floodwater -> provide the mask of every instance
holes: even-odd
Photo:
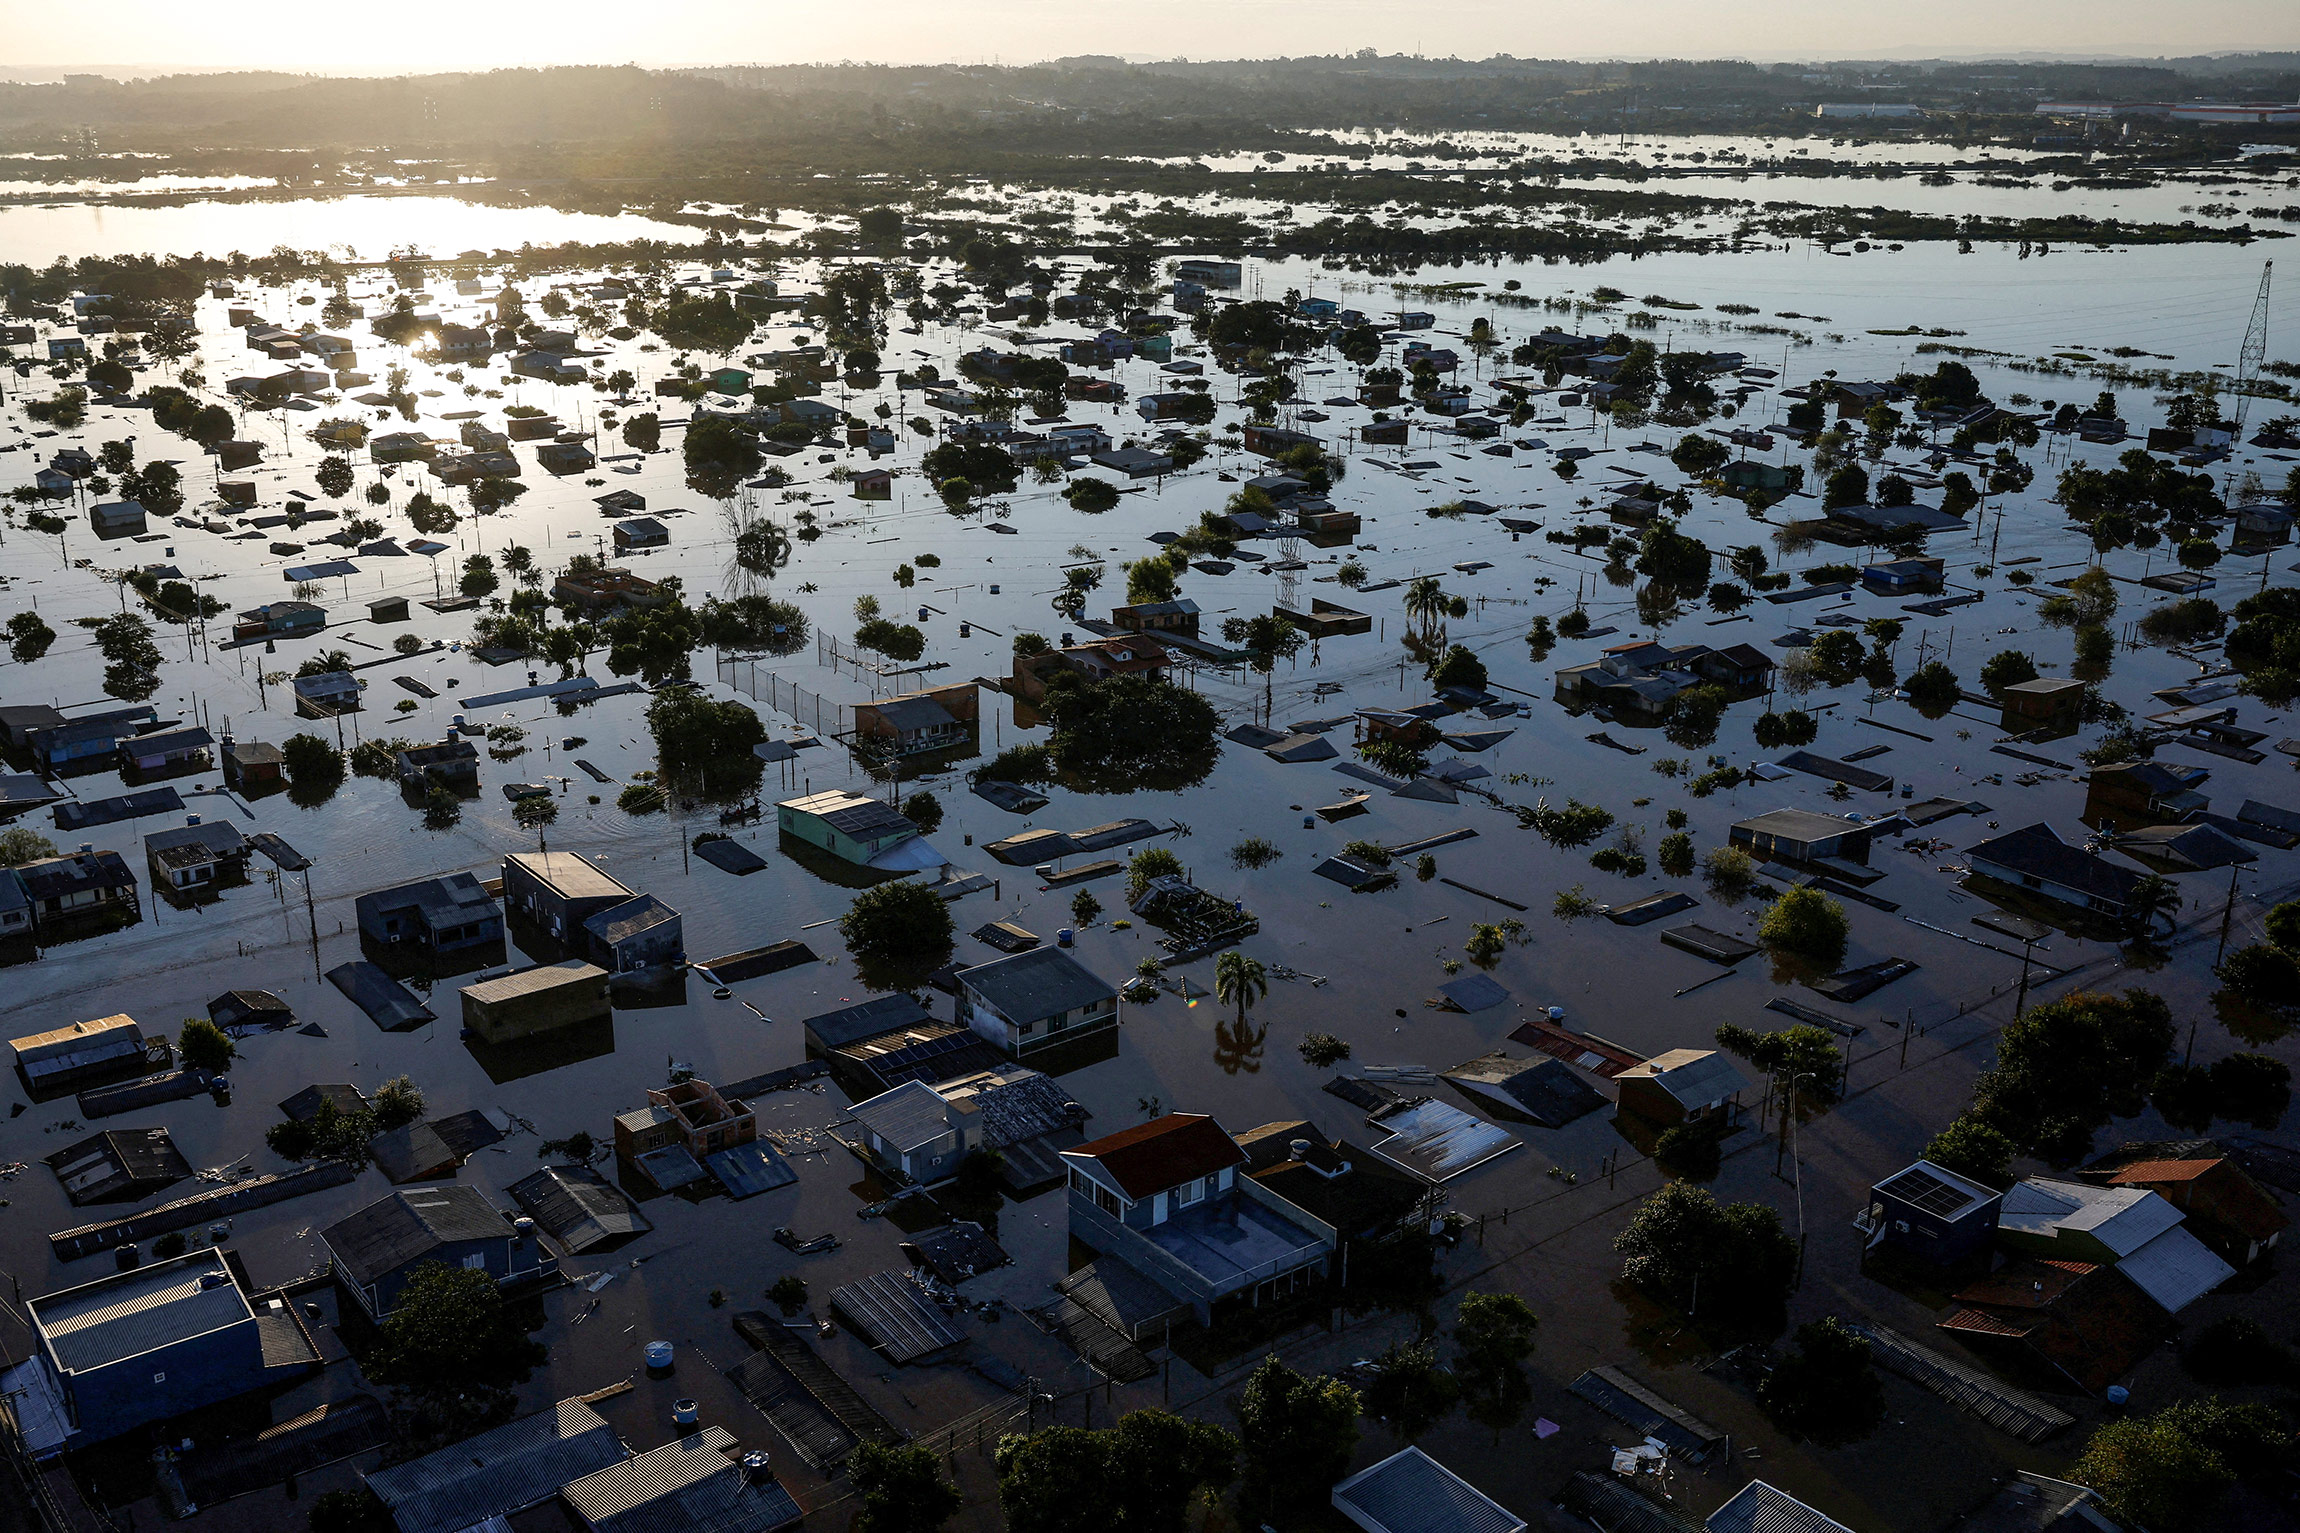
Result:
[[[531,244],[600,243],[647,238],[691,244],[695,230],[640,216],[573,213],[544,207],[506,208],[462,201],[452,196],[413,194],[231,202],[199,201],[169,208],[67,202],[0,209],[0,261],[44,267],[60,256],[266,252],[283,245],[302,250],[324,249],[351,259],[379,260],[413,240],[442,258],[467,249],[496,250]]]
[[[737,1080],[802,1058],[801,1018],[864,998],[831,925],[850,893],[782,854],[770,830],[733,832],[768,860],[748,879],[697,861],[684,849],[715,809],[628,816],[615,807],[619,786],[652,766],[643,697],[588,704],[568,718],[539,702],[463,709],[457,697],[516,687],[525,670],[440,650],[362,671],[365,709],[343,721],[344,737],[437,737],[457,714],[527,730],[527,754],[482,764],[482,796],[435,834],[392,786],[351,777],[327,804],[307,811],[282,797],[186,794],[194,810],[247,829],[277,831],[316,865],[232,891],[198,914],[147,903],[138,927],[54,949],[8,974],[0,1008],[5,1037],[123,1011],[166,1031],[229,988],[272,988],[326,1037],[292,1031],[244,1040],[231,1103],[195,1101],[105,1125],[167,1124],[194,1166],[280,1168],[262,1144],[276,1102],[309,1083],[412,1076],[436,1113],[500,1108],[535,1130],[480,1153],[461,1178],[496,1195],[535,1166],[539,1139],[604,1137],[673,1065]],[[1997,722],[1968,705],[1936,723],[1891,700],[1868,701],[1860,683],[1802,700],[1823,722],[1814,751],[1865,759],[1920,798],[1968,797],[1988,807],[1930,828],[1949,845],[1872,858],[1894,910],[1852,904],[1851,964],[1908,957],[1923,966],[1867,1002],[1842,1006],[1774,984],[1757,960],[1723,971],[1659,942],[1656,928],[1551,918],[1557,891],[1576,885],[1609,904],[1682,887],[1703,901],[1691,918],[1726,932],[1753,926],[1757,905],[1721,907],[1694,880],[1620,878],[1467,793],[1457,806],[1373,796],[1363,815],[1331,825],[1304,815],[1357,785],[1322,764],[1284,765],[1226,744],[1206,782],[1182,792],[1056,792],[1025,820],[968,793],[956,772],[926,784],[948,817],[931,839],[960,866],[999,880],[955,905],[960,957],[993,955],[965,932],[1006,918],[1048,938],[1070,924],[1072,889],[1047,890],[981,845],[1032,826],[1082,827],[1136,814],[1172,828],[1170,844],[1207,888],[1244,901],[1263,929],[1245,951],[1306,977],[1275,982],[1244,1028],[1214,1002],[1166,997],[1125,1011],[1118,1057],[1073,1072],[1064,1085],[1106,1131],[1178,1109],[1213,1113],[1233,1129],[1298,1117],[1363,1143],[1360,1116],[1320,1089],[1333,1070],[1311,1070],[1295,1046],[1310,1030],[1352,1043],[1355,1067],[1416,1064],[1438,1069],[1501,1047],[1536,1007],[1645,1054],[1705,1044],[1719,1023],[1786,1021],[1765,1008],[1777,996],[1864,1029],[1857,1050],[1895,1046],[1906,1026],[1954,1030],[1966,1008],[2009,991],[2019,957],[1972,944],[1986,904],[1958,887],[1956,849],[2022,824],[2077,833],[2081,739],[2038,751],[2071,769],[2037,768],[1990,751]],[[1553,528],[1581,520],[1580,502],[1626,476],[1678,483],[1665,427],[1606,431],[1579,410],[1508,434],[1598,453],[1561,479],[1547,450],[1491,456],[1420,431],[1406,450],[1350,451],[1335,502],[1365,516],[1355,549],[1302,549],[1296,588],[1240,560],[1233,574],[1190,574],[1208,625],[1315,595],[1368,612],[1377,631],[1308,648],[1272,680],[1278,726],[1421,702],[1429,690],[1400,654],[1402,588],[1352,595],[1331,583],[1338,559],[1356,557],[1378,582],[1434,573],[1471,603],[1452,631],[1527,712],[1474,726],[1513,732],[1467,757],[1514,804],[1573,797],[1612,810],[1648,853],[1681,808],[1702,851],[1721,845],[1733,821],[1782,806],[1882,814],[1898,801],[1881,793],[1836,802],[1819,779],[1795,776],[1692,799],[1660,758],[1749,762],[1757,701],[1736,706],[1712,746],[1671,746],[1657,732],[1568,716],[1550,700],[1555,669],[1656,631],[1670,641],[1758,645],[1823,616],[1905,619],[1900,670],[1935,654],[1969,685],[1996,648],[2031,649],[2050,674],[2067,672],[2067,634],[2043,628],[2010,563],[2064,579],[2089,557],[2044,497],[2070,448],[2039,449],[2030,489],[1929,550],[1983,601],[1938,619],[1868,594],[1781,606],[1758,602],[1745,617],[1695,607],[1654,627],[1594,560],[1485,518],[1431,518],[1426,509],[1469,496]],[[697,960],[791,937],[824,961],[737,986],[723,1001],[691,977],[670,1004],[619,1008],[609,1050],[497,1080],[458,1038],[454,981],[434,990],[442,1021],[384,1034],[316,975],[358,955],[352,907],[361,892],[460,868],[492,873],[502,854],[539,843],[595,857],[681,911]],[[1583,294],[1599,281],[1701,304],[1663,324],[1710,323],[1724,301],[1826,316],[1788,353],[1786,381],[1876,376],[1913,362],[1914,339],[1868,337],[1873,326],[1946,325],[1964,344],[2030,356],[2073,344],[2127,344],[2207,367],[2234,358],[2259,256],[2231,247],[2016,254],[1927,247],[1836,258],[1802,250],[1655,258],[1582,272],[1531,266],[1432,274],[1521,281],[1533,297]],[[844,638],[857,597],[927,633],[931,685],[1008,673],[1011,634],[1073,628],[1048,604],[1080,546],[1107,560],[1090,616],[1123,598],[1119,565],[1218,505],[1261,460],[1219,450],[1196,471],[1143,483],[1101,517],[1026,480],[996,515],[952,517],[913,474],[884,505],[852,500],[831,469],[865,461],[860,449],[782,459],[793,485],[751,496],[755,513],[790,520],[804,500],[824,529],[764,587],[806,609],[818,632]],[[800,1183],[740,1204],[653,1198],[655,1232],[620,1253],[567,1264],[608,1284],[545,1303],[553,1361],[521,1392],[529,1406],[637,1374],[643,1342],[681,1346],[677,1374],[641,1379],[609,1412],[643,1447],[667,1433],[669,1400],[688,1394],[750,1441],[773,1435],[715,1374],[744,1351],[727,1318],[799,1271],[820,1310],[831,1283],[905,1265],[886,1222],[857,1220],[859,1170],[843,1150],[799,1154]],[[120,610],[98,571],[167,562],[236,609],[289,594],[280,570],[334,554],[158,524],[146,543],[97,544],[78,515],[62,540],[10,526],[0,544],[0,611],[35,607],[61,633],[33,667],[0,669],[8,700],[93,705],[101,660],[71,620]],[[627,561],[638,574],[680,576],[691,600],[735,586],[723,508],[687,489],[673,448],[563,481],[529,468],[529,492],[509,512],[465,521],[436,576],[451,581],[466,554],[528,546],[546,568],[596,549],[607,527],[591,497],[636,489],[673,541]],[[277,741],[298,728],[257,675],[326,647],[382,662],[397,634],[464,641],[472,615],[372,628],[359,615],[370,597],[434,592],[428,560],[353,556],[358,573],[327,582],[325,639],[204,651],[162,625],[161,717],[199,717],[218,733]],[[219,222],[275,216],[292,205],[244,204],[148,212],[167,244],[85,240],[57,248],[262,248],[414,240],[440,252],[502,239],[476,232],[486,219],[529,220],[515,240],[660,233],[626,218],[611,233],[446,199],[351,199],[308,208],[299,232],[214,232]],[[87,1281],[108,1262],[60,1263],[48,1232],[122,1210],[73,1211],[38,1160],[82,1135],[68,1099],[0,1121],[0,1162],[28,1162],[0,1209],[0,1263],[27,1295]],[[1635,1157],[1601,1114],[1558,1132],[1519,1127],[1524,1147],[1451,1186],[1455,1207],[1474,1216],[1552,1191],[1552,1166],[1592,1182],[1609,1156]],[[1012,1396],[978,1372],[891,1369],[847,1336],[821,1343],[836,1365],[899,1426],[922,1430]],[[362,347],[362,367],[406,363],[425,396],[419,426],[452,439],[451,411],[543,404],[571,424],[597,420],[604,397],[467,367],[460,382],[380,345]],[[229,1232],[259,1285],[315,1271],[319,1230],[388,1189],[371,1169],[356,1186],[258,1210]],[[1295,262],[1256,263],[1249,282],[1270,294],[1341,289],[1368,308],[1430,307],[1442,334],[1489,310],[1475,295],[1429,296]],[[1067,1264],[1058,1196],[1008,1207],[999,1226],[1018,1262],[979,1286],[1034,1304]],[[1310,870],[1348,839],[1402,843],[1468,828],[1434,854],[1440,878],[1354,895]],[[1504,1005],[1470,1016],[1431,1008],[1473,924],[1517,916],[1529,937],[1497,962]],[[1624,1323],[1602,1254],[1546,1280],[1565,1293],[1544,1329],[1574,1348],[1606,1345]],[[319,453],[301,434],[327,411],[249,419],[270,453],[253,477],[264,511],[310,489]],[[961,353],[988,338],[954,327],[887,337],[888,373],[871,392],[825,389],[844,409],[925,413],[890,370]],[[1792,569],[1858,555],[1823,545],[1786,557],[1740,504],[1698,498],[1684,529],[1720,550],[1747,542]],[[1019,1318],[975,1323],[979,1346],[1061,1392],[1091,1382]],[[2215,808],[2300,802],[2284,757],[2251,765],[2205,756]],[[134,435],[140,452],[181,460],[197,508],[213,479],[207,464],[143,416],[99,409],[75,436],[91,444]],[[1111,925],[1119,887],[1089,885],[1110,912],[1078,934],[1077,957],[1116,981],[1155,951],[1148,932]],[[2195,662],[2151,648],[2119,651],[2106,690],[2134,706],[2198,674]],[[834,703],[910,686],[799,656],[756,662]],[[802,1138],[840,1114],[836,1087],[771,1095],[758,1104],[766,1127]],[[763,797],[865,782],[834,746],[768,772]],[[12,397],[0,417],[0,490],[24,482],[60,441],[31,436]],[[2240,932],[2300,876],[2294,855],[2265,850],[2241,878]],[[1191,678],[1233,726],[1262,712],[1260,679],[1200,670]],[[2099,385],[1975,364],[1986,390],[2089,401]],[[250,365],[215,301],[198,308],[210,386]],[[1598,630],[1541,657],[1520,636],[1536,613],[1555,619],[1582,597]],[[642,391],[673,361],[644,343],[585,342],[601,374],[629,368]],[[2036,956],[2119,984],[2114,947],[2056,934]],[[2286,581],[2290,550],[2222,562],[2222,599]],[[500,788],[551,781],[560,818],[541,836],[517,828]],[[982,753],[1041,736],[1018,727],[1011,702],[984,692]],[[57,838],[117,849],[142,870],[147,820]],[[2181,879],[2185,920],[2215,922],[2225,874]],[[839,1252],[795,1259],[767,1239],[777,1226],[845,1239]],[[2205,983],[2208,944],[2180,949],[2163,979],[2192,998]],[[1352,370],[1311,361],[1297,405],[1348,393]],[[2122,579],[2164,568],[2164,550],[2123,549],[2102,561]],[[1228,849],[1247,834],[1284,854],[1256,873],[1229,866]],[[1534,310],[1491,310],[1505,339],[1571,319]],[[386,534],[412,537],[401,507],[425,480],[400,468]],[[1069,406],[1118,435],[1137,423],[1131,408]],[[806,291],[820,274],[809,263],[772,264],[785,293]],[[265,319],[307,316],[290,291],[255,295]],[[780,320],[750,343],[778,350],[811,330]],[[1784,360],[1723,327],[1706,344]],[[1148,363],[1114,374],[1134,395],[1157,387]],[[2207,1018],[2200,1060],[2239,1046]],[[85,799],[121,790],[111,774],[73,780]],[[1339,444],[1355,408],[1307,425]],[[2125,395],[2136,431],[2160,417],[2149,399]],[[2238,722],[2276,732],[2283,721],[2255,702]],[[911,468],[928,440],[905,432],[895,464]],[[2237,463],[2281,477],[2285,463],[2249,450]],[[0,212],[0,259],[26,237]],[[2120,623],[2155,599],[2127,584]],[[330,1368],[319,1393],[356,1384],[347,1365]],[[434,291],[450,321],[477,302]],[[729,696],[707,651],[696,678]],[[1211,960],[1174,971],[1202,992]],[[346,210],[380,221],[372,235],[347,229]],[[391,679],[402,674],[439,694],[418,699]]]

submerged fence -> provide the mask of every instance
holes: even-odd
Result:
[[[852,730],[852,708],[832,702],[785,679],[752,660],[721,656],[716,667],[718,679],[742,694],[768,706],[825,737],[845,738]]]

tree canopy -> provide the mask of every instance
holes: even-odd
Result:
[[[1771,1324],[1786,1300],[1797,1259],[1796,1244],[1773,1209],[1754,1203],[1720,1204],[1707,1189],[1674,1180],[1644,1201],[1614,1244],[1624,1257],[1623,1279],[1662,1301],[1687,1310],[1694,1320],[1737,1328]]]
[[[903,989],[922,983],[927,973],[950,957],[955,929],[947,902],[929,886],[907,879],[878,884],[859,893],[838,925],[850,954],[872,988]]]

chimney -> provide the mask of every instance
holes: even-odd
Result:
[[[744,1454],[740,1462],[745,1481],[753,1485],[774,1484],[775,1476],[770,1455],[766,1451],[755,1449]]]
[[[1311,1141],[1305,1138],[1296,1138],[1289,1141],[1289,1152],[1295,1161],[1307,1162],[1313,1147]]]

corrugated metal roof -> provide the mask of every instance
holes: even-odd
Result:
[[[392,1512],[400,1533],[454,1533],[547,1500],[566,1482],[592,1475],[627,1459],[627,1451],[606,1422],[585,1402],[568,1398],[540,1412],[410,1462],[366,1475],[365,1484]]]
[[[841,790],[829,790],[778,803],[778,807],[820,820],[847,836],[859,840],[882,834],[903,831],[916,832],[917,826],[883,802]]]
[[[323,1231],[322,1239],[358,1284],[367,1284],[450,1243],[508,1237],[513,1233],[506,1218],[477,1190],[457,1184],[392,1193]]]
[[[585,930],[602,941],[611,945],[661,926],[680,921],[680,913],[652,894],[643,894],[595,914],[584,923]]]
[[[67,1372],[92,1370],[253,1319],[251,1309],[219,1252],[211,1248],[32,1301],[30,1309],[59,1366]]]
[[[871,1133],[890,1144],[899,1153],[915,1150],[951,1133],[948,1104],[932,1087],[918,1081],[909,1081],[850,1108],[852,1115]]]
[[[931,1015],[914,997],[898,993],[806,1019],[802,1026],[828,1051],[846,1048],[871,1038],[884,1036],[931,1020]]]
[[[1746,1485],[1706,1520],[1706,1533],[1855,1533],[1855,1531],[1758,1479]]]
[[[142,1038],[140,1028],[131,1017],[121,1014],[13,1039],[11,1045],[19,1063],[29,1069],[38,1062],[56,1056],[73,1055],[98,1046],[117,1047],[123,1042],[141,1050]]]
[[[1518,1146],[1519,1142],[1510,1132],[1445,1103],[1427,1101],[1397,1105],[1369,1118],[1369,1124],[1388,1136],[1371,1146],[1377,1154],[1437,1181],[1445,1181]]]
[[[1369,1533],[1522,1533],[1527,1523],[1419,1449],[1410,1446],[1333,1487],[1332,1505]]]
[[[868,1341],[897,1363],[909,1363],[959,1344],[964,1338],[940,1309],[924,1300],[909,1271],[881,1273],[835,1289],[831,1299],[832,1307],[862,1332]]]
[[[2170,1313],[2175,1313],[2215,1289],[2236,1271],[2183,1227],[2174,1226],[2123,1258],[2115,1269]]]
[[[794,1183],[798,1178],[796,1173],[768,1140],[756,1140],[710,1153],[705,1159],[709,1171],[736,1201]]]
[[[626,1458],[593,1474],[563,1485],[561,1492],[568,1505],[595,1529],[607,1521],[683,1488],[735,1468],[725,1454],[738,1443],[724,1427],[711,1426],[653,1451]]]
[[[1999,1217],[2001,1227],[2032,1235],[2055,1236],[2062,1228],[2091,1234],[2121,1260],[2182,1222],[2180,1211],[2160,1196],[2144,1189],[2125,1187],[2106,1188],[2045,1178],[2027,1178],[2006,1192]]]
[[[536,1221],[551,1238],[570,1251],[579,1253],[604,1242],[649,1231],[652,1225],[622,1193],[585,1168],[547,1166],[507,1189],[519,1207]]]

